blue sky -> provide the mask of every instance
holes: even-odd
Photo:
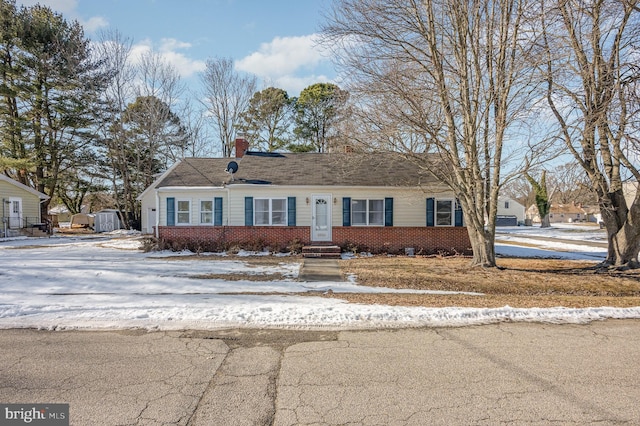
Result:
[[[31,5],[39,2],[62,14],[68,19],[76,19],[82,24],[88,38],[96,38],[101,30],[116,29],[124,36],[133,39],[135,52],[139,53],[151,49],[162,53],[166,60],[172,63],[191,89],[198,90],[198,73],[203,70],[207,59],[218,57],[230,57],[234,59],[237,69],[255,74],[262,83],[261,87],[274,86],[286,89],[290,96],[297,96],[302,89],[313,83],[335,80],[335,72],[329,59],[314,42],[321,20],[321,12],[331,6],[329,0],[19,0],[18,4]]]

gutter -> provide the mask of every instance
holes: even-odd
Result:
[[[2,209],[3,215],[2,213],[3,228],[4,226],[3,237],[6,238],[7,236],[7,226],[8,218],[6,217],[5,208],[5,204],[10,204],[10,201],[4,198],[2,200]]]
[[[227,185],[225,188],[227,195],[227,199],[226,203],[227,209],[227,219],[226,217],[227,226],[229,225],[230,213],[230,189]]]

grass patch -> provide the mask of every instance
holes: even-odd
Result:
[[[356,275],[359,285],[408,289],[478,292],[487,295],[482,297],[452,295],[330,294],[324,297],[340,297],[355,303],[372,303],[413,306],[434,306],[499,307],[507,305],[514,307],[545,307],[560,306],[580,308],[585,307],[614,306],[621,307],[640,306],[640,270],[630,271],[614,271],[597,269],[595,263],[565,260],[531,259],[499,259],[499,268],[470,268],[470,259],[459,257],[442,258],[436,257],[387,257],[378,256],[340,261],[343,273]]]

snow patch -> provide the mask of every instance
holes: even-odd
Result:
[[[558,308],[519,309],[507,306],[494,309],[447,307],[443,308],[408,307],[356,304],[337,299],[294,295],[301,292],[332,292],[449,294],[457,292],[404,290],[359,286],[353,276],[345,282],[298,282],[300,264],[284,259],[277,265],[252,265],[247,261],[228,258],[225,253],[208,253],[192,258],[194,253],[157,252],[147,253],[140,251],[141,235],[117,231],[109,234],[53,237],[46,239],[20,239],[0,242],[0,328],[89,329],[139,328],[167,330],[190,328],[195,329],[210,329],[234,327],[266,327],[351,329],[434,326],[457,326],[511,321],[561,323],[582,323],[610,318],[640,318],[640,307],[624,308],[603,307],[582,309]],[[606,249],[581,245],[548,242],[532,247],[514,245],[528,232],[539,235],[539,228],[520,227],[511,229],[501,229],[496,250],[499,255],[527,257],[548,257],[597,261],[605,258]],[[221,276],[238,273],[265,276],[263,281],[246,280],[201,279],[200,276]],[[543,231],[546,236],[559,236],[565,240],[568,232],[576,242],[580,234],[574,228],[559,227]],[[581,241],[594,241],[600,230],[588,229]],[[267,252],[240,251],[238,257],[267,256]],[[275,274],[285,279],[269,280],[269,276]],[[481,298],[479,293],[462,293]],[[343,254],[343,260],[354,255]]]

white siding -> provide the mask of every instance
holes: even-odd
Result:
[[[623,192],[628,206],[631,206],[635,198],[640,187],[638,183],[639,182],[627,182],[623,184]]]
[[[188,200],[190,203],[190,221],[189,226],[200,226],[200,200],[213,200],[218,197],[223,199],[222,211],[223,209],[222,225],[228,225],[228,210],[227,191],[224,189],[179,189],[173,190],[161,189],[157,192],[159,209],[156,212],[160,226],[166,226],[167,222],[167,198],[172,197],[176,200]],[[142,224],[143,232],[152,232],[152,227],[156,224],[148,224],[146,218],[146,213],[148,208],[156,208],[156,191],[149,191],[142,199]]]
[[[22,201],[22,218],[29,218],[29,220],[35,223],[40,223],[40,197],[11,183],[0,180],[0,202],[8,201],[10,197],[20,198]],[[4,213],[5,218],[9,216],[9,207],[5,202],[2,211],[1,209],[0,214]]]
[[[153,226],[155,226],[155,223],[149,223],[148,217],[148,213],[149,209],[156,209],[156,191],[149,191],[144,193],[142,198],[140,199],[141,203],[141,230],[143,233],[152,234],[153,232]],[[156,212],[157,215],[160,212]]]
[[[229,225],[238,226],[245,226],[244,205],[245,197],[270,198],[296,197],[296,226],[311,226],[311,197],[315,194],[330,194],[332,198],[332,226],[342,226],[342,201],[345,196],[353,199],[375,199],[394,198],[393,226],[426,226],[426,201],[427,197],[448,198],[453,198],[452,193],[429,194],[420,189],[392,188],[345,188],[315,187],[300,187],[242,186],[238,185],[230,188],[231,200],[229,204]]]
[[[167,225],[167,197],[172,197],[178,200],[190,200],[191,226],[200,226],[200,200],[223,197],[223,225],[245,226],[245,197],[262,198],[281,198],[296,197],[296,226],[311,226],[311,202],[313,194],[329,194],[331,198],[332,226],[343,226],[343,198],[348,197],[352,199],[376,199],[393,198],[393,226],[426,226],[426,199],[432,197],[443,199],[454,199],[453,193],[447,191],[427,192],[419,188],[376,188],[360,187],[356,188],[338,187],[292,187],[248,185],[232,185],[225,189],[175,189],[161,188],[158,192],[159,200],[158,219],[161,226]],[[156,207],[156,191],[149,191],[142,199],[142,228],[149,231],[154,224],[146,224],[146,209]]]
[[[502,216],[516,216],[519,223],[520,222],[524,222],[525,218],[525,207],[518,202],[510,198],[504,197],[499,197],[498,204],[497,215]],[[508,203],[508,207],[505,206],[505,203]]]

